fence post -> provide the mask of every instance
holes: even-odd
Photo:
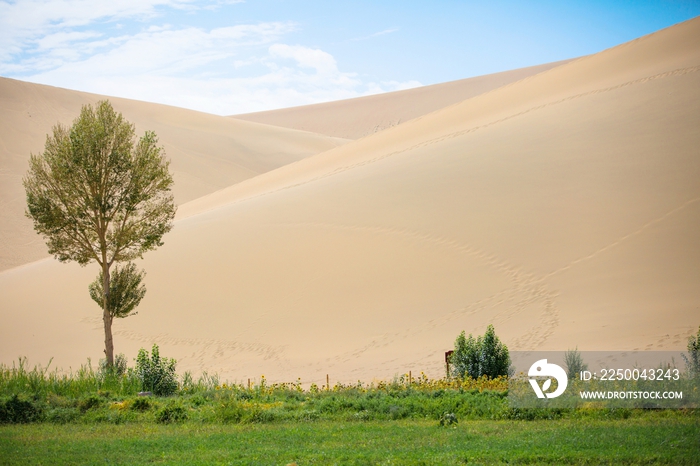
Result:
[[[328,373],[326,377],[327,381],[326,385],[327,387],[327,391],[330,391],[329,377]]]

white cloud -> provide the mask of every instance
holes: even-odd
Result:
[[[375,37],[396,32],[400,29],[398,28],[393,28],[384,30],[365,36],[349,39],[351,41],[361,41],[369,39]]]
[[[272,44],[267,55],[244,61],[230,60],[236,46],[224,47],[216,38],[220,32],[205,33],[195,28],[149,34],[128,41],[108,53],[94,55],[82,61],[68,63],[55,69],[28,77],[30,81],[77,89],[84,91],[161,103],[194,109],[214,114],[227,115],[323,102],[404,89],[421,85],[417,81],[363,82],[356,74],[338,71],[335,59],[326,52],[297,45]],[[235,70],[257,65],[265,67],[263,71],[248,77],[235,77]],[[222,60],[228,64],[228,71],[195,72],[208,64]],[[262,24],[261,29],[275,29]],[[234,33],[234,37],[246,39]]]
[[[96,93],[175,105],[217,114],[233,114],[334,100],[412,87],[421,84],[416,82],[368,82],[355,73],[341,71],[335,57],[321,49],[283,43],[284,37],[299,28],[292,22],[273,22],[237,25],[217,28],[176,27],[158,21],[159,9],[220,7],[221,2],[209,1],[204,5],[193,0],[125,0],[118,2],[71,0],[21,0],[14,3],[0,3],[0,42],[6,46],[0,53],[0,74],[39,83]],[[393,32],[389,29],[376,35]]]
[[[43,37],[71,28],[88,25],[100,20],[116,20],[126,18],[146,17],[155,15],[157,7],[183,8],[194,0],[31,0],[19,0],[15,2],[0,2],[0,60],[4,60],[23,51],[38,37]]]
[[[102,36],[101,34],[95,31],[81,32],[73,31],[71,32],[59,32],[46,35],[36,41],[37,46],[37,50],[42,51],[64,47],[70,45],[74,42]]]
[[[338,73],[336,61],[330,54],[318,49],[313,49],[298,45],[292,46],[284,44],[274,44],[269,49],[270,56],[274,58],[283,58],[295,60],[299,66],[303,68],[310,68],[315,69],[318,73],[327,74],[333,74]]]
[[[30,75],[35,79],[58,79],[62,85],[69,85],[64,79],[72,79],[78,73],[109,75],[156,73],[181,72],[234,56],[241,47],[270,43],[296,27],[292,24],[280,23],[263,23],[255,25],[240,25],[215,29],[208,31],[196,28],[173,29],[166,27],[152,27],[133,35],[117,36],[103,39],[100,34],[94,33],[65,32],[48,35],[38,41],[42,45],[28,58],[11,63],[0,63],[0,73],[18,73],[32,70],[44,72]],[[73,52],[70,56],[65,54],[66,48]],[[85,39],[100,38],[94,41]]]

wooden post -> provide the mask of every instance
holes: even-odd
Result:
[[[409,387],[412,383],[412,374],[410,370],[409,371]]]
[[[249,392],[251,388],[251,382],[249,377],[248,379],[248,388]]]
[[[327,380],[327,384],[326,384],[328,392],[330,390],[329,377],[328,373],[326,378]]]

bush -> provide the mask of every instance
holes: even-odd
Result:
[[[409,411],[406,407],[397,405],[389,405],[387,413],[388,417],[392,420],[404,419],[409,416]]]
[[[233,400],[227,400],[222,403],[217,405],[215,409],[215,418],[224,423],[241,423],[245,415],[245,411],[237,401]]]
[[[270,423],[276,421],[280,417],[278,412],[274,408],[270,409],[265,409],[258,405],[253,405],[246,415],[243,419],[243,422],[248,423]]]
[[[462,379],[468,376],[476,379],[483,376],[494,378],[501,376],[509,376],[510,358],[507,347],[501,343],[496,334],[493,326],[489,325],[484,336],[474,339],[471,333],[467,339],[464,331],[458,336],[455,342],[455,349],[451,357],[452,375]]]
[[[684,353],[682,356],[686,364],[687,373],[690,378],[700,378],[700,326],[697,335],[693,336],[691,335],[688,340],[687,349],[689,354],[687,357]]]
[[[315,410],[306,409],[294,414],[293,419],[300,422],[311,422],[316,421],[320,418],[320,414]],[[367,411],[361,411],[363,412],[354,413],[355,419],[361,418],[361,413],[367,413]]]
[[[0,401],[0,424],[7,423],[13,424],[34,422],[41,419],[41,410],[32,402],[21,398],[16,394],[5,401]]]
[[[582,371],[587,370],[588,366],[583,361],[581,355],[577,349],[571,350],[567,350],[565,353],[564,360],[566,367],[567,375],[570,380],[576,379],[577,375]]]
[[[166,406],[159,410],[156,414],[156,420],[161,423],[167,423],[178,422],[186,420],[188,416],[186,409],[182,406],[178,404],[171,404]]]
[[[151,392],[155,395],[160,396],[166,396],[174,394],[178,387],[177,378],[175,370],[176,361],[173,359],[160,357],[158,346],[154,343],[150,357],[147,351],[142,348],[139,351],[136,363],[136,373],[142,385],[142,390]]]
[[[453,424],[457,424],[458,422],[457,416],[453,413],[444,412],[442,416],[440,416],[439,422],[439,426],[445,427]]]
[[[99,407],[102,402],[102,400],[96,395],[93,394],[86,397],[79,402],[79,407],[82,412],[85,412],[91,409]]]
[[[65,407],[58,407],[49,411],[46,416],[46,421],[57,424],[65,424],[69,423],[74,422],[80,417],[80,413],[77,408]]]
[[[132,410],[141,411],[146,411],[151,408],[151,404],[147,397],[140,397],[135,399],[134,399],[130,406]]]

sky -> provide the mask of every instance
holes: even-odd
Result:
[[[700,1],[498,1],[438,0],[428,1],[236,0],[0,0],[0,76],[99,94],[167,104],[220,115],[229,115],[350,98],[455,80],[591,54],[700,15]]]

